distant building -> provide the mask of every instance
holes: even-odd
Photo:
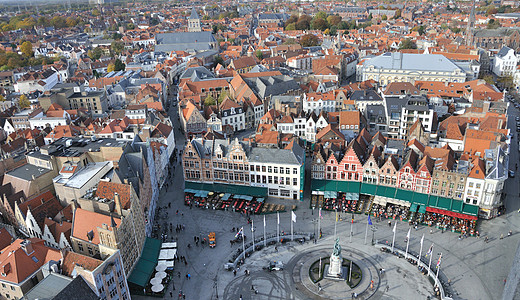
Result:
[[[500,77],[506,76],[508,75],[512,75],[517,72],[517,68],[518,58],[515,54],[515,50],[505,46],[500,49],[500,50],[496,55],[494,61],[493,68],[492,70],[494,74]]]
[[[374,80],[382,85],[386,85],[392,82],[400,82],[433,81],[466,82],[466,72],[442,55],[432,54],[413,54],[396,52],[394,53],[387,53],[364,61],[362,66],[358,70],[361,81]]]
[[[155,38],[156,42],[155,51],[160,51],[168,53],[175,51],[185,51],[191,53],[195,53],[212,50],[218,50],[218,45],[217,41],[211,32],[207,31],[200,32],[180,32],[157,34]]]
[[[195,8],[192,8],[191,14],[189,18],[188,19],[188,32],[201,32],[202,30],[201,25],[200,18]]]

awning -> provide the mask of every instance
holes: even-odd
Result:
[[[463,205],[462,212],[465,214],[473,216],[478,216],[479,208],[478,206],[474,205],[472,205],[464,203]]]
[[[420,213],[424,213],[422,214],[426,213],[426,205],[422,205],[420,206],[419,207],[419,208],[418,212]]]
[[[414,192],[412,191],[401,189],[397,189],[395,196],[396,199],[408,202],[412,203],[413,197]]]
[[[417,205],[416,203],[412,203],[410,209],[411,212],[416,212],[417,210]]]
[[[264,202],[265,198],[257,198],[256,201],[259,202]]]
[[[128,278],[128,282],[143,288],[147,285],[152,275],[157,264],[160,250],[161,246],[161,241],[157,239],[150,238],[146,238],[142,253],[139,259],[134,268],[130,274]]]
[[[159,259],[162,260],[174,260],[175,257],[177,252],[177,249],[162,249],[161,251],[160,249]]]
[[[377,185],[366,183],[362,183],[360,189],[360,193],[368,195],[376,195]]]
[[[458,212],[462,212],[463,201],[459,200],[452,200],[451,211]]]
[[[436,213],[444,215],[458,218],[462,219],[473,220],[477,220],[477,217],[459,213],[454,212],[446,210],[434,208],[432,207],[428,207],[427,206],[426,211],[434,213]]]
[[[357,193],[345,193],[345,200],[359,200],[359,194]]]
[[[226,201],[227,200],[230,198],[231,194],[227,193],[222,197],[222,200]]]
[[[167,268],[173,268],[174,266],[174,261],[170,260],[159,260],[158,262],[159,264],[163,264],[167,266]]]
[[[177,248],[177,242],[168,242],[166,243],[162,243],[161,248],[162,249],[166,249]]]
[[[415,192],[413,195],[413,202],[419,204],[419,205],[424,204],[422,205],[427,205],[429,197],[429,194],[419,193]]]

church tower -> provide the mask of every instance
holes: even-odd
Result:
[[[201,25],[200,18],[195,8],[192,8],[191,14],[189,18],[188,19],[188,32],[201,32],[202,30]]]
[[[470,13],[467,24],[465,41],[467,46],[472,46],[473,42],[474,35],[475,17],[475,0],[472,0],[471,12]]]

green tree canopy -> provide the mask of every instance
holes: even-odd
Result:
[[[25,108],[30,107],[31,104],[29,100],[26,95],[22,94],[19,99],[19,103],[18,103],[20,108]]]
[[[27,57],[31,57],[33,56],[32,43],[28,41],[24,41],[20,47],[21,52]]]
[[[114,71],[124,71],[126,67],[126,66],[120,59],[116,59],[114,63]]]
[[[300,38],[300,43],[303,47],[307,47],[316,46],[319,44],[319,40],[318,37],[312,34],[306,34]]]
[[[417,49],[417,45],[410,39],[406,39],[402,41],[399,47],[399,49]]]
[[[204,105],[207,106],[215,105],[216,103],[214,97],[212,95],[208,95],[205,99],[204,101]]]

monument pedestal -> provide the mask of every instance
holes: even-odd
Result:
[[[324,270],[324,274],[325,274],[324,278],[332,280],[343,281],[347,279],[346,276],[348,269],[347,271],[347,267],[341,267],[341,274],[337,275],[331,275],[330,272],[330,265],[325,265]]]

